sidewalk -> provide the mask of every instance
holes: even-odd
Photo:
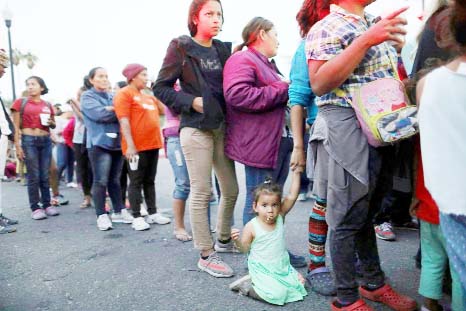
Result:
[[[194,250],[192,242],[182,243],[174,238],[172,225],[153,225],[150,231],[136,232],[124,224],[115,224],[113,230],[105,232],[97,231],[94,209],[80,210],[79,205],[83,199],[79,190],[63,188],[62,193],[70,200],[70,204],[60,208],[61,216],[33,222],[28,208],[26,187],[16,183],[2,183],[3,192],[1,197],[5,215],[19,220],[18,232],[0,236],[2,248],[0,275],[0,311],[65,310],[103,311],[110,310],[226,310],[329,310],[328,299],[310,292],[303,302],[292,303],[282,307],[275,307],[240,296],[228,290],[228,284],[245,273],[245,256],[241,254],[228,254],[222,255],[237,273],[233,279],[217,279],[197,270],[198,252]],[[384,269],[392,285],[401,291],[414,297],[419,301],[417,290],[420,272],[415,267],[413,258],[418,248],[418,231],[397,231],[398,242],[379,242],[380,254]],[[287,218],[287,239],[290,250],[297,254],[305,255],[307,251],[307,231],[310,202],[303,202],[296,205]],[[173,180],[171,169],[167,159],[160,158],[157,177],[157,202],[160,211],[170,215]],[[240,184],[240,194],[235,213],[235,224],[241,224],[241,214],[244,201],[244,167],[237,166],[238,180]],[[389,310],[374,303],[375,310]],[[306,274],[306,267],[299,272]]]

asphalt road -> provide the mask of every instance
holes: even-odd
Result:
[[[97,230],[94,209],[79,210],[82,196],[79,190],[63,188],[62,193],[70,200],[70,204],[60,208],[60,216],[36,222],[30,218],[26,188],[17,183],[3,183],[2,203],[5,216],[20,220],[16,233],[0,235],[1,250],[0,257],[0,310],[8,311],[57,310],[83,310],[87,311],[124,310],[293,310],[329,310],[329,299],[310,292],[304,301],[280,307],[271,306],[239,295],[228,290],[228,284],[245,273],[245,257],[241,254],[224,254],[224,259],[235,269],[236,275],[233,279],[217,279],[197,269],[198,252],[194,250],[192,242],[182,243],[174,238],[172,225],[153,225],[150,231],[136,232],[124,224],[116,224],[113,230],[105,232]],[[392,286],[420,301],[417,291],[420,271],[415,268],[413,257],[417,250],[418,240],[417,231],[397,231],[398,241],[394,242],[379,241],[379,249],[383,267]],[[289,249],[298,254],[307,254],[307,223],[311,202],[298,203],[287,218],[287,238]],[[168,160],[160,159],[156,183],[158,208],[167,215],[171,215],[171,195],[174,182]],[[240,194],[235,213],[235,222],[240,225],[242,207],[244,203],[244,172],[242,166],[236,166],[240,185]],[[389,310],[378,304],[372,304],[376,310]],[[306,268],[300,270],[304,275]]]

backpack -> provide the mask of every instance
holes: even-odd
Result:
[[[399,141],[410,137],[418,133],[419,129],[417,115],[417,107],[410,104],[404,85],[400,80],[395,66],[393,66],[396,78],[383,78],[365,84],[356,89],[353,95],[353,101],[346,97],[346,93],[339,88],[334,91],[337,96],[345,98],[351,105],[354,109],[362,130],[366,136],[370,145],[376,147],[393,144]]]
[[[27,104],[28,99],[27,97],[23,97],[22,100],[19,113],[20,113],[20,121],[19,128],[22,129],[23,116],[26,104]],[[46,103],[52,113],[53,109],[50,103],[48,102],[46,102]]]

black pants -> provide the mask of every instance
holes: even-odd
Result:
[[[384,284],[385,275],[381,269],[374,228],[372,222],[375,209],[369,206],[370,197],[377,182],[377,177],[380,170],[380,159],[377,151],[371,149],[369,161],[370,183],[369,194],[363,197],[350,208],[346,212],[344,220],[333,229],[329,228],[329,235],[331,259],[335,275],[335,281],[337,289],[337,298],[343,302],[352,303],[359,299],[358,284],[356,280],[356,259],[359,259],[362,272],[364,285],[371,287],[378,287]]]
[[[391,222],[395,224],[402,224],[411,221],[411,217],[409,211],[412,195],[411,182],[412,184],[412,169],[413,149],[411,140],[405,140],[394,146],[389,146],[377,148],[381,161],[380,173],[378,179],[377,186],[371,199],[370,206],[375,209],[374,218],[374,224],[379,225],[385,222]]]
[[[128,184],[128,169],[127,165],[123,165],[123,166],[120,179],[121,190],[122,198],[122,202],[124,206],[126,204],[126,200]]]
[[[74,153],[77,164],[77,179],[82,185],[84,195],[89,196],[91,195],[91,190],[93,179],[92,171],[88,154],[88,151],[85,146],[86,145],[74,143],[73,145]]]
[[[133,214],[133,217],[141,217],[140,210],[140,205],[142,201],[141,189],[143,191],[149,215],[156,214],[156,208],[155,179],[156,174],[159,152],[158,148],[153,150],[150,150],[139,152],[139,161],[137,170],[131,170],[128,162],[127,165],[129,178],[130,182],[128,190],[128,194],[129,200]]]

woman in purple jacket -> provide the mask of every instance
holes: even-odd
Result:
[[[285,123],[285,119],[288,96],[288,82],[284,81],[274,62],[268,60],[276,55],[279,44],[276,31],[272,22],[261,17],[255,17],[247,24],[242,33],[243,43],[236,48],[234,53],[227,61],[223,71],[224,78],[223,85],[227,111],[226,118],[227,124],[226,131],[225,152],[228,157],[245,165],[246,187],[247,192],[245,206],[243,212],[243,224],[248,223],[254,217],[252,192],[257,185],[263,183],[265,179],[269,178],[283,186],[288,175],[290,158],[293,144],[290,132]],[[292,255],[290,259],[295,267],[306,265],[305,258]],[[241,51],[244,47],[248,47],[246,51]]]

